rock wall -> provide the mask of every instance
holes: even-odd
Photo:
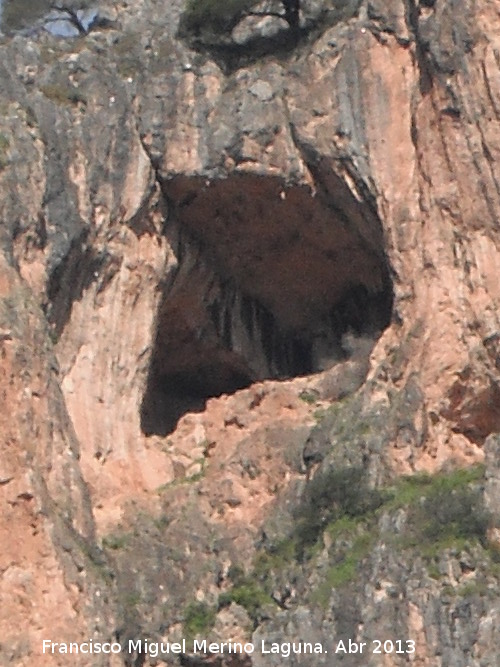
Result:
[[[331,637],[415,640],[415,665],[494,665],[498,608],[496,444],[500,430],[499,135],[500,110],[498,9],[493,1],[362,1],[340,10],[326,2],[303,0],[300,33],[291,40],[281,19],[253,17],[236,27],[235,43],[177,34],[184,2],[137,1],[100,7],[106,21],[78,39],[59,39],[38,28],[2,37],[0,139],[0,339],[3,406],[0,489],[4,502],[0,588],[2,600],[0,664],[68,664],[63,655],[41,654],[41,638],[66,641],[175,637],[197,632],[219,639],[331,641]],[[344,665],[403,665],[407,655],[345,655]],[[146,655],[99,656],[92,665],[154,664]],[[231,664],[273,665],[284,658],[257,654]],[[399,476],[425,472],[438,475],[405,487]],[[291,657],[292,664],[330,664],[328,657]],[[419,496],[438,524],[424,525],[417,501]],[[213,664],[187,655],[164,664]]]

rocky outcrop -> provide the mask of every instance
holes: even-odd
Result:
[[[496,662],[498,489],[495,456],[500,424],[499,298],[499,110],[497,9],[494,2],[355,2],[340,10],[318,0],[302,0],[300,28],[292,37],[281,17],[248,17],[221,39],[177,31],[185,2],[174,0],[168,6],[140,1],[99,7],[103,20],[77,39],[50,36],[39,16],[33,29],[1,38],[0,219],[0,336],[3,405],[0,489],[3,498],[1,586],[1,664],[68,664],[64,655],[42,653],[41,640],[68,641],[210,637],[215,641],[313,642],[390,640],[415,641],[415,665],[476,665]],[[344,665],[404,665],[409,653],[345,654]],[[134,655],[95,656],[95,665],[154,664],[155,658],[137,649]],[[250,656],[225,656],[231,664],[280,665],[284,656],[258,652]],[[215,657],[190,655],[162,657],[163,664],[211,664]],[[287,657],[294,664],[331,664],[330,653]]]

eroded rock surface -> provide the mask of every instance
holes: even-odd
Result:
[[[233,44],[180,37],[177,30],[184,2],[137,1],[100,7],[108,22],[77,39],[58,39],[38,29],[2,38],[0,65],[0,336],[2,387],[0,490],[6,506],[2,515],[0,665],[67,665],[65,656],[41,653],[41,638],[65,641],[175,638],[200,633],[217,641],[316,641],[408,638],[416,642],[414,665],[495,665],[498,641],[498,490],[496,454],[500,429],[499,264],[500,38],[498,9],[494,2],[355,2],[339,12],[320,0],[303,0],[300,30],[291,42],[284,26],[254,16],[236,28]],[[345,655],[344,665],[404,665],[407,655]],[[93,656],[95,665],[154,665],[152,656]],[[260,654],[232,658],[228,664],[271,666],[284,658]],[[192,655],[163,658],[163,664],[227,664]],[[332,664],[326,655],[290,657],[291,664]],[[399,476],[425,472],[438,475],[405,482]],[[73,664],[91,664],[78,655]]]

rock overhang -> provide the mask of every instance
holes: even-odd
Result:
[[[180,175],[162,179],[162,192],[168,203],[169,217],[164,231],[178,258],[177,270],[168,278],[157,314],[155,339],[147,388],[142,407],[143,431],[164,434],[173,428],[179,416],[188,409],[202,409],[204,399],[240,389],[256,381],[288,378],[319,372],[352,354],[343,341],[346,334],[376,339],[390,323],[393,297],[390,267],[384,248],[383,230],[372,201],[352,192],[340,177],[331,173],[327,186],[314,189],[303,183],[290,183],[280,176],[239,172],[220,178]]]
[[[318,326],[352,288],[363,287],[370,296],[385,292],[389,278],[389,268],[385,255],[382,227],[377,216],[365,202],[357,200],[347,187],[336,193],[314,191],[307,185],[289,185],[279,177],[251,174],[236,174],[228,178],[212,180],[179,176],[164,184],[164,191],[175,218],[184,233],[203,247],[205,256],[219,274],[232,280],[241,290],[273,312],[282,330],[300,332]]]

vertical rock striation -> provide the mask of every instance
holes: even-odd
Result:
[[[1,520],[1,664],[68,664],[64,656],[41,654],[41,638],[67,641],[173,637],[196,629],[202,602],[207,637],[286,641],[307,636],[313,640],[408,637],[416,642],[415,664],[478,666],[496,661],[498,497],[495,455],[500,425],[499,147],[500,109],[498,8],[490,0],[353,2],[341,10],[318,0],[303,0],[293,40],[281,18],[252,16],[237,25],[232,36],[191,39],[176,32],[185,2],[132,1],[125,6],[105,5],[107,22],[80,39],[58,39],[38,29],[2,38],[0,65],[0,342],[2,391],[0,490],[5,507]],[[349,656],[344,665],[402,665],[407,656]],[[154,664],[143,656],[95,657],[95,665]],[[237,664],[278,665],[284,659],[258,654]],[[324,657],[291,657],[290,664],[332,664]],[[426,472],[438,476],[399,480],[399,476]],[[191,664],[187,656],[163,664]]]

